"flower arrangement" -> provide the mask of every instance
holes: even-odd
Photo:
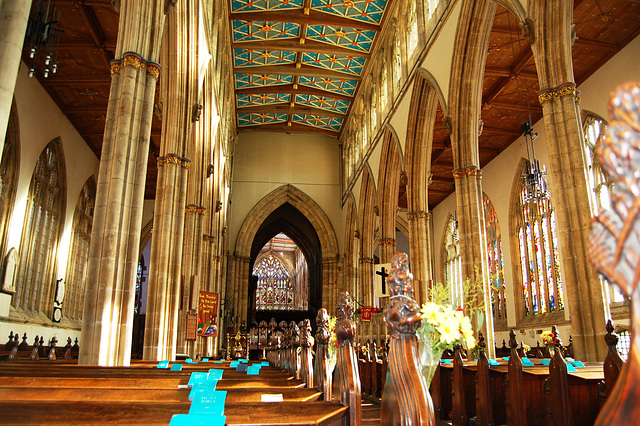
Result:
[[[522,347],[525,353],[525,354],[529,352],[530,350],[531,352],[531,347],[525,343],[522,343]]]
[[[463,310],[460,308],[454,310],[451,305],[439,305],[433,302],[429,302],[422,305],[421,314],[423,319],[423,323],[418,331],[419,337],[430,340],[434,351],[443,351],[448,349],[452,349],[458,344],[470,349],[475,346],[475,340],[470,319],[464,315]]]

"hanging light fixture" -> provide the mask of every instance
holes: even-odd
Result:
[[[38,0],[37,5],[34,2],[35,11],[32,9],[31,17],[29,18],[25,41],[29,47],[29,69],[28,73],[29,77],[33,77],[37,71],[39,61],[43,62],[43,74],[44,78],[48,78],[51,73],[55,74],[58,68],[57,55],[60,35],[63,31],[60,26],[61,10],[56,8],[55,3],[50,0],[46,0],[46,7],[43,0]],[[40,53],[44,51],[44,58],[40,59]]]
[[[550,196],[546,184],[546,168],[542,166],[536,156],[533,142],[539,135],[533,130],[529,94],[526,82],[526,78],[523,76],[524,86],[524,96],[520,90],[518,73],[515,76],[517,91],[519,99],[526,95],[527,112],[528,116],[526,118],[523,116],[520,128],[524,138],[527,151],[527,165],[522,175],[523,182],[525,189],[525,193],[524,197],[526,202],[536,201]],[[512,41],[512,49],[514,60],[516,57],[514,47],[510,15],[508,15],[510,36]],[[521,48],[520,39],[518,39],[519,48]]]

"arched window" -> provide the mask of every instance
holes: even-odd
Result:
[[[408,55],[407,53],[408,58],[413,58],[414,55],[418,53],[416,50],[418,46],[418,27],[417,4],[416,0],[409,2],[409,8],[407,20],[408,34],[407,45]]]
[[[47,145],[36,164],[29,189],[19,254],[21,259],[20,263],[17,288],[13,300],[14,307],[50,314],[52,310],[56,277],[56,261],[58,245],[64,216],[65,200],[65,170],[60,140],[56,139]]]
[[[503,270],[504,268],[504,262],[502,246],[502,238],[496,212],[494,207],[487,195],[483,193],[483,203],[486,231],[487,251],[489,271],[492,292],[491,297],[494,320],[505,322],[507,315],[506,307],[505,286]]]
[[[603,119],[590,112],[586,112],[583,125],[584,145],[584,159],[587,175],[590,203],[592,214],[594,216],[611,208],[611,201],[610,196],[613,185],[606,177],[598,160],[595,148],[598,140],[603,133],[607,124]],[[606,280],[602,280],[602,282],[608,302],[623,302],[625,297],[617,286],[609,284]]]
[[[19,130],[17,112],[17,108],[14,101],[11,108],[0,166],[0,255],[4,256],[8,250],[6,246],[9,228],[9,223],[14,205],[16,190],[17,166],[19,139]]]
[[[254,267],[253,274],[258,279],[256,293],[256,310],[293,310],[293,285],[289,272],[280,259],[270,254],[266,256]]]
[[[536,197],[530,194],[523,183],[522,172],[527,164],[525,159],[518,175],[518,179],[516,208],[513,217],[517,239],[517,252],[519,257],[522,304],[522,316],[529,316],[552,312],[564,311],[563,288],[559,264],[558,241],[556,230],[556,219],[549,193]]]
[[[74,214],[73,223],[73,233],[71,239],[71,246],[70,255],[68,261],[66,281],[66,293],[64,305],[64,312],[66,316],[76,319],[81,319],[83,310],[85,287],[86,267],[88,259],[96,191],[96,185],[95,178],[92,176],[87,180],[80,193]]]
[[[370,75],[370,103],[369,107],[370,115],[370,131],[372,139],[375,138],[378,118],[377,115],[378,102],[377,95],[377,83],[372,72]]]
[[[145,261],[143,255],[141,255],[138,264],[136,274],[135,294],[134,309],[134,314],[142,314],[142,297],[143,295],[142,290],[143,284],[145,280],[145,276],[144,272],[146,271]]]
[[[464,302],[463,298],[464,288],[462,273],[462,264],[460,250],[458,224],[454,217],[450,216],[445,229],[444,245],[443,249],[445,262],[445,284],[449,287],[451,296],[451,304],[461,306]]]

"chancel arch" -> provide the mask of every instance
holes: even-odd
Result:
[[[309,297],[309,310],[318,309],[324,306],[328,308],[335,305],[333,292],[337,291],[338,271],[338,246],[334,230],[327,216],[315,201],[304,192],[292,185],[283,185],[270,193],[257,203],[246,217],[238,234],[230,272],[232,276],[227,285],[227,298],[232,299],[232,304],[235,315],[242,321],[249,319],[250,285],[256,285],[251,283],[251,269],[260,251],[271,238],[281,232],[287,234],[304,251],[309,267],[310,284]]]

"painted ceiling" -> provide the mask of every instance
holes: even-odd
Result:
[[[239,131],[282,131],[290,133],[319,133],[338,136],[348,115],[362,75],[367,67],[369,59],[382,25],[388,0],[230,0],[232,42],[237,122]]]

